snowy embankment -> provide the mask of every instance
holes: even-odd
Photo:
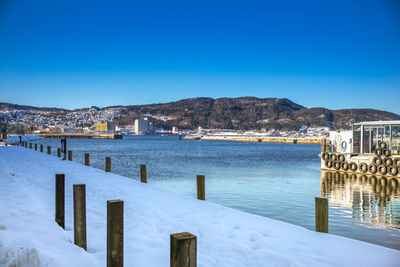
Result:
[[[39,140],[40,138],[40,136],[36,135],[21,135],[21,139],[22,141],[31,142],[29,141]],[[19,137],[20,135],[9,135],[8,134],[7,139],[10,144],[19,144],[20,140]]]
[[[169,266],[169,256],[170,234],[187,231],[197,236],[198,266],[372,266],[398,266],[400,259],[400,251],[333,235],[314,232],[297,226],[262,217],[249,214],[211,203],[194,199],[138,182],[134,180],[68,161],[62,161],[54,156],[20,147],[0,147],[0,266],[106,266],[106,200],[124,199],[124,266]],[[87,213],[87,252],[73,244],[73,219],[72,184],[86,183]],[[66,211],[66,231],[59,227],[54,221],[54,190],[56,173],[65,173]]]

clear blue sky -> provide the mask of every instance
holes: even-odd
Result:
[[[45,106],[72,108],[92,106],[143,104],[178,100],[183,98],[203,96],[218,97],[254,96],[261,97],[285,97],[307,107],[323,106],[334,109],[349,108],[375,108],[400,113],[400,1],[396,0],[268,1],[194,1],[39,1],[0,0],[0,102]]]

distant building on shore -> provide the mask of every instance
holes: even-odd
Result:
[[[172,127],[172,132],[173,134],[177,134],[179,132],[177,127]]]
[[[102,133],[106,133],[110,134],[114,132],[113,122],[99,122],[101,121],[97,122],[95,126],[96,126],[96,132]]]
[[[135,122],[135,133],[138,134],[142,134],[150,131],[151,129],[152,131],[152,126],[150,122],[149,122],[147,118],[143,119],[145,120],[140,120],[136,119]]]

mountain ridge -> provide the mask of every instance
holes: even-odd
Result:
[[[218,98],[204,97],[188,98],[170,102],[139,105],[127,105],[109,106],[101,108],[93,106],[89,108],[72,109],[38,107],[5,103],[0,103],[0,109],[22,110],[26,112],[32,111],[48,112],[54,115],[61,116],[73,113],[109,113],[115,123],[122,126],[133,124],[135,119],[146,117],[151,118],[156,126],[167,128],[174,126],[184,129],[194,129],[198,127],[206,128],[247,130],[254,129],[284,129],[293,130],[305,125],[313,127],[329,127],[333,129],[349,129],[353,123],[361,121],[386,120],[400,120],[400,115],[386,111],[366,108],[342,109],[333,110],[322,107],[316,107],[308,108],[298,104],[286,98],[260,98],[247,96],[232,98],[226,97]]]

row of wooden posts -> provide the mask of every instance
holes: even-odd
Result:
[[[121,200],[107,200],[107,267],[123,266],[123,243],[124,239],[123,234],[124,202]],[[197,266],[197,239],[195,235],[187,232],[170,234],[170,267],[193,267]],[[73,184],[73,191],[74,237],[74,243],[86,250],[87,249],[86,230],[86,188],[85,184]],[[65,174],[56,174],[55,197],[55,220],[61,227],[65,229]],[[315,231],[328,233],[328,202],[326,198],[315,197]],[[205,200],[205,175],[197,175],[197,198],[200,200]],[[147,183],[147,167],[143,163],[140,167],[141,182]],[[105,172],[111,172],[111,158],[106,156],[106,163]],[[89,154],[85,152],[85,165],[89,167]],[[68,151],[68,159],[72,161],[72,151]],[[51,155],[51,147],[48,146],[47,153]],[[62,156],[58,147],[58,157]],[[27,147],[27,143],[24,141],[23,146]],[[32,149],[32,142],[28,146]],[[43,151],[43,144],[40,150]],[[37,151],[37,143],[35,147]]]

